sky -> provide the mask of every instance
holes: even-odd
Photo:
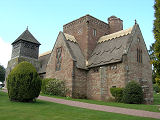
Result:
[[[29,30],[34,36],[41,44],[39,54],[47,51],[52,50],[53,47],[59,32],[59,31],[63,31],[63,25],[74,20],[79,18],[87,14],[89,14],[107,23],[107,18],[113,15],[117,16],[123,20],[123,28],[125,29],[129,28],[133,26],[136,18],[139,25],[143,35],[147,48],[155,41],[154,39],[152,29],[153,31],[154,10],[153,6],[154,4],[154,0],[0,0],[0,64],[6,68],[8,62],[11,58],[11,54],[12,48],[11,43],[15,40],[26,30],[27,26]]]

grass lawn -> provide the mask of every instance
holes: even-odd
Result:
[[[160,106],[157,106],[158,104],[160,105],[160,94],[154,94],[154,104],[152,105],[136,104],[128,104],[113,102],[106,102],[93,100],[81,99],[66,98],[66,97],[53,96],[42,94],[40,95],[47,96],[57,98],[69,100],[84,102],[89,103],[101,105],[113,106],[118,107],[126,108],[135,109],[149,111],[156,112],[160,112],[159,107],[160,109]]]
[[[10,102],[8,99],[7,93],[1,92],[0,93],[0,120],[155,120],[152,118],[146,118],[133,116],[118,114],[114,113],[110,113],[92,110],[89,110],[81,108],[73,107],[65,105],[54,103],[43,101],[38,100],[36,103],[26,103],[14,102]]]

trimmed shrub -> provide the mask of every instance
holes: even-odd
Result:
[[[123,96],[123,92],[124,88],[110,88],[110,91],[113,97],[115,97],[115,101],[118,102],[122,102]]]
[[[22,62],[16,66],[10,73],[8,76],[7,81],[7,86],[9,99],[12,101],[29,102],[30,102],[34,100],[39,96],[41,89],[41,80],[36,70],[32,64],[27,62]]]
[[[123,100],[125,103],[134,104],[141,104],[143,101],[143,93],[142,88],[139,83],[135,82],[136,81],[132,81],[128,83],[124,89],[123,94]]]
[[[50,95],[62,96],[65,97],[68,92],[68,89],[66,89],[65,82],[60,80],[54,79],[43,79],[42,86],[42,93]]]
[[[160,92],[160,88],[157,84],[153,84],[153,88],[154,92],[159,93]]]

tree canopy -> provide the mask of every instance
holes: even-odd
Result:
[[[0,66],[0,82],[4,82],[5,80],[5,69],[1,64]]]
[[[154,68],[156,72],[156,78],[155,78],[157,83],[160,83],[160,0],[155,0],[154,8],[155,10],[155,14],[154,12],[155,17],[153,29],[155,41],[154,46],[154,51],[155,59],[151,62],[153,62]]]

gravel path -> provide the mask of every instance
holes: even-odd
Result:
[[[145,117],[160,119],[160,113],[156,112],[152,112],[140,110],[131,109],[116,107],[101,105],[92,104],[88,103],[81,102],[68,100],[61,99],[48,97],[44,96],[39,96],[38,99],[41,100],[52,102],[56,103],[63,104],[76,107],[84,108],[94,110],[102,111],[107,112],[118,113],[123,114],[136,116]],[[4,90],[2,91],[6,92],[8,91]]]

